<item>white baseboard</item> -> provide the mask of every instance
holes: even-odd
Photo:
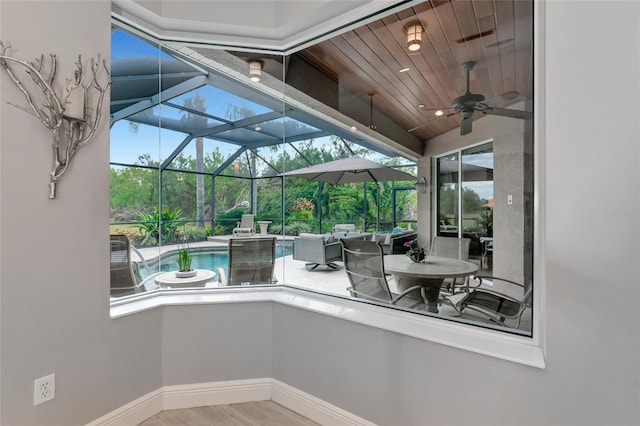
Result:
[[[271,399],[281,405],[322,425],[341,426],[375,426],[375,424],[311,395],[277,380],[271,378],[272,382]]]
[[[88,424],[87,426],[134,426],[154,415],[164,410],[198,407],[255,401],[271,400],[322,425],[341,426],[374,426],[374,424],[291,386],[272,378],[242,380],[171,386],[166,386],[141,397]]]
[[[131,402],[87,424],[87,426],[113,426],[136,425],[163,410],[163,389],[158,389]]]

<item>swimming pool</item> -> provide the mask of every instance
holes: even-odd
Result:
[[[206,250],[191,250],[192,261],[191,266],[194,269],[204,269],[216,271],[221,267],[228,276],[228,251],[226,248],[218,249],[213,248]],[[177,259],[177,253],[173,252],[162,255],[159,259],[148,262],[149,269],[141,267],[141,274],[143,278],[159,271],[165,272],[178,270]],[[276,247],[276,258],[287,256],[292,254],[293,250],[292,244],[283,245],[279,244]]]

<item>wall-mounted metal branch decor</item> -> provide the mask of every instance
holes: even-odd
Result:
[[[65,87],[56,93],[54,86],[58,63],[56,55],[50,53],[49,60],[45,63],[44,55],[32,61],[27,61],[6,56],[10,46],[0,41],[0,65],[6,71],[13,82],[25,97],[28,107],[22,107],[11,102],[7,102],[23,110],[39,119],[52,133],[53,166],[50,173],[49,198],[53,200],[56,196],[56,187],[59,180],[69,168],[71,162],[78,150],[94,136],[102,114],[102,106],[105,94],[111,83],[109,70],[105,61],[100,59],[100,55],[90,60],[90,73],[83,70],[82,57],[78,56],[74,79],[67,79]],[[22,81],[21,76],[25,81],[31,79],[34,89],[30,92]],[[107,78],[101,83],[98,78],[102,68]]]

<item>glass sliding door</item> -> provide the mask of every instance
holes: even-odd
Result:
[[[437,227],[437,235],[444,235],[457,236],[460,222],[459,206],[460,204],[460,184],[458,180],[460,165],[459,152],[440,157],[436,161],[437,185],[437,196],[436,205],[438,226]]]
[[[492,237],[493,186],[493,143],[487,143],[478,146],[466,149],[461,152],[461,176],[460,183],[462,190],[462,201],[461,206],[462,232],[472,232],[481,237]]]
[[[491,271],[493,242],[493,194],[494,190],[493,167],[493,142],[488,142],[445,155],[436,159],[438,197],[436,203],[438,215],[438,223],[436,235],[461,238],[467,238],[471,240],[469,258],[480,266],[482,270]]]

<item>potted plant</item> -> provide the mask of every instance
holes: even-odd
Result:
[[[183,278],[195,276],[197,271],[191,268],[191,263],[192,259],[189,250],[188,244],[184,244],[179,247],[178,251],[177,256],[178,271],[176,271],[176,277]]]
[[[415,240],[408,241],[404,243],[404,247],[406,247],[409,249],[406,254],[412,261],[417,262],[421,262],[425,260],[426,256],[424,248],[419,246],[417,239],[413,239]]]

